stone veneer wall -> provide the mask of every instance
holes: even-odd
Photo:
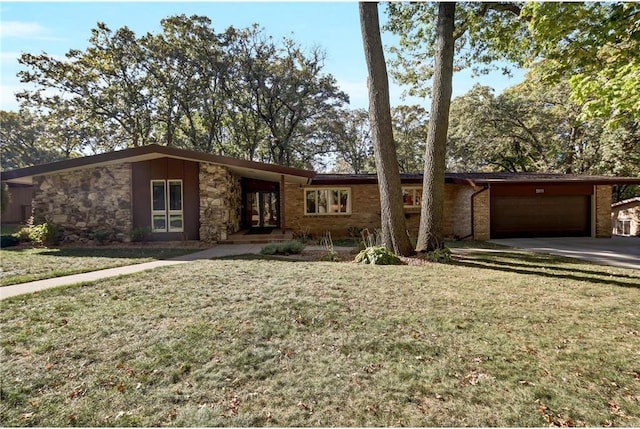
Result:
[[[199,173],[200,193],[200,228],[199,235],[201,241],[214,242],[227,239],[227,235],[239,231],[241,216],[241,189],[240,178],[224,167],[206,163],[200,163]]]
[[[33,178],[34,187],[33,210],[34,222],[37,224],[49,221],[58,225],[64,229],[63,241],[90,241],[94,232],[104,230],[112,232],[111,240],[129,241],[132,224],[131,175],[131,163],[124,163],[116,165],[90,168],[68,172],[37,176]]]
[[[612,186],[608,185],[598,185],[594,187],[594,193],[595,207],[594,211],[595,219],[594,236],[600,238],[610,238],[612,233],[611,226],[611,216],[612,194]]]

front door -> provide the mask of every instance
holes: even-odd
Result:
[[[279,183],[247,178],[242,178],[241,184],[243,192],[243,223],[245,228],[249,228],[254,230],[266,228],[276,228],[280,226],[280,194]]]
[[[274,228],[279,226],[279,201],[277,192],[263,191],[246,192],[246,199],[245,206],[247,210],[246,222],[250,228],[267,228],[272,227]]]

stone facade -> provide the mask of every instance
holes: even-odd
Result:
[[[206,163],[200,163],[199,170],[200,196],[200,226],[199,235],[201,241],[210,242],[215,242],[226,239],[229,234],[239,231],[241,216],[241,189],[240,178],[224,167]]]
[[[63,229],[63,241],[87,241],[92,239],[96,231],[110,231],[110,240],[129,241],[132,224],[131,183],[131,163],[124,163],[116,165],[97,167],[34,177],[33,217],[36,224],[48,221],[58,225]]]
[[[612,193],[612,186],[604,185],[594,186],[594,193],[593,198],[595,207],[593,211],[595,218],[593,236],[599,238],[610,238],[612,233],[611,226],[611,215]]]

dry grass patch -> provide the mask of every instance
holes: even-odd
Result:
[[[512,252],[504,256],[483,253],[451,265],[360,266],[355,264],[266,260],[257,257],[202,261],[3,301],[0,322],[2,396],[1,420],[5,426],[516,426],[573,425],[640,426],[640,275],[632,271]]]

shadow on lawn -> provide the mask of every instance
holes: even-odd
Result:
[[[548,255],[511,252],[498,252],[494,253],[480,252],[470,252],[459,256],[454,260],[453,265],[473,268],[488,269],[506,272],[560,279],[568,279],[624,287],[640,288],[640,276],[619,273],[611,274],[605,270],[610,267],[594,264],[589,265],[590,269],[581,269],[576,266],[587,264],[586,262],[579,262],[572,259]],[[561,265],[577,265],[574,267],[566,267]]]

